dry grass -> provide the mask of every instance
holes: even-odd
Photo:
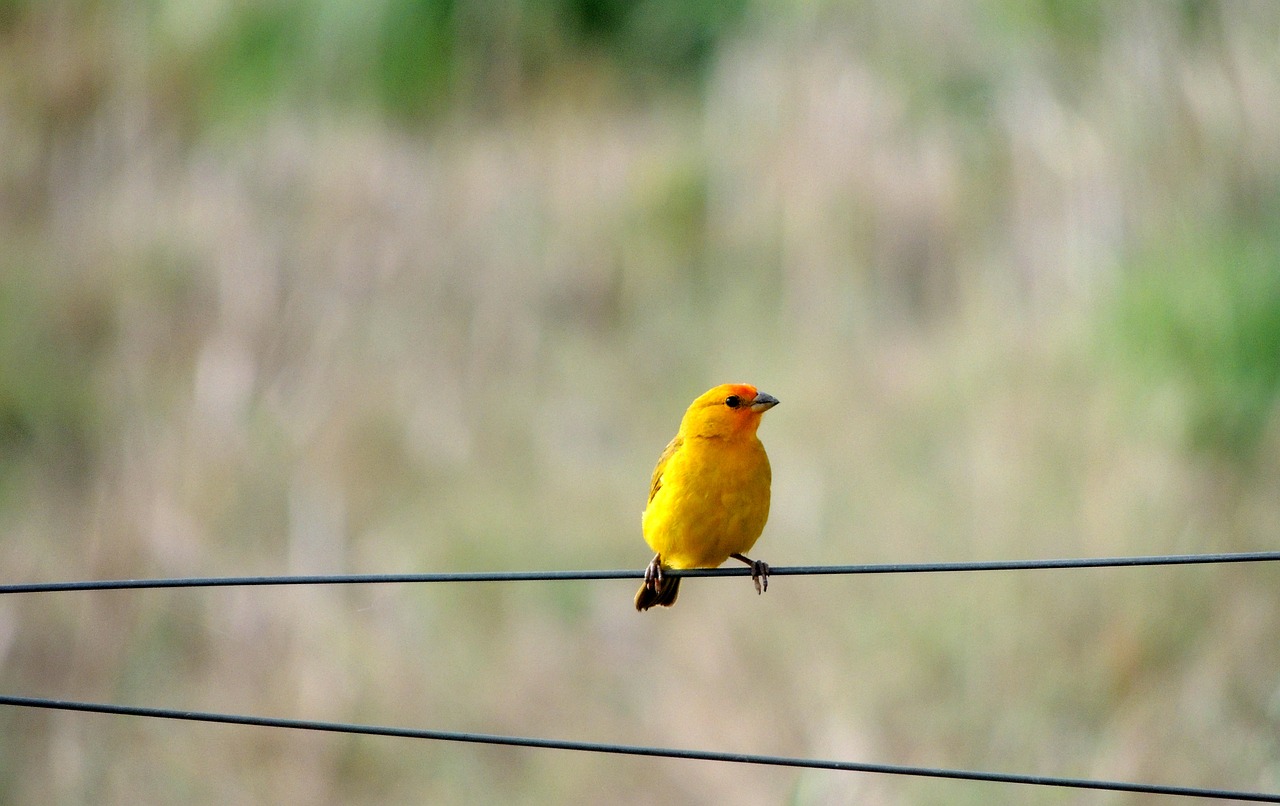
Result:
[[[1132,274],[1150,255],[1223,232],[1276,203],[1280,16],[1270,4],[1206,6],[1198,24],[1163,2],[1097,7],[1097,29],[1070,38],[1013,10],[921,2],[755,16],[717,56],[702,90],[651,93],[638,102],[591,70],[544,83],[497,114],[460,111],[418,128],[339,108],[279,109],[231,126],[191,126],[128,15],[13,12],[0,71],[0,319],[0,567],[8,580],[224,574],[638,567],[648,560],[637,525],[649,470],[689,398],[716,382],[746,379],[782,398],[761,432],[775,464],[774,514],[757,553],[775,565],[1264,549],[1275,547],[1280,426],[1273,403],[1246,456],[1190,448],[1185,428],[1197,405],[1195,380],[1152,369],[1115,325]],[[0,688],[12,693],[306,718],[1280,791],[1280,616],[1273,568],[1227,567],[967,576],[777,580],[763,599],[739,579],[690,583],[673,612],[634,614],[629,583],[113,593],[0,598]],[[8,710],[0,715],[0,801],[16,803],[466,803],[470,802],[1139,803],[1137,798],[186,725]]]

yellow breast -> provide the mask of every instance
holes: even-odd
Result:
[[[769,513],[771,472],[767,456],[759,440],[752,435],[749,439],[733,440],[693,438],[688,440],[669,458],[662,470],[660,487],[649,502],[642,519],[644,537],[649,546],[662,557],[663,565],[674,568],[717,567],[733,554],[748,552],[761,534]]]

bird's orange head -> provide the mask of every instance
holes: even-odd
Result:
[[[726,437],[742,435],[749,436],[754,435],[764,412],[778,404],[778,399],[747,384],[724,384],[709,390],[693,401],[684,415],[679,432],[684,437]]]

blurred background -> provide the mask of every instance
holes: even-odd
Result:
[[[766,0],[368,0],[7,0],[0,4],[0,579],[11,582],[166,576],[642,568],[651,557],[638,532],[651,469],[690,399],[718,382],[749,381],[783,400],[760,429],[774,465],[773,516],[754,554],[776,566],[1276,550],[1280,468],[1280,5],[1270,2],[1036,0],[809,2]],[[0,597],[0,687],[5,693],[282,717],[1271,791],[1280,787],[1280,568],[1242,565],[1157,569],[777,579],[763,598],[742,578],[696,580],[671,611],[635,613],[633,581],[30,594]],[[204,725],[0,709],[0,803],[186,803],[1147,803],[1129,796]]]

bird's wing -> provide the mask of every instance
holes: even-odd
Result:
[[[648,500],[652,501],[662,485],[662,479],[664,470],[669,460],[681,447],[683,443],[683,437],[676,435],[666,447],[661,455],[653,472]]]

